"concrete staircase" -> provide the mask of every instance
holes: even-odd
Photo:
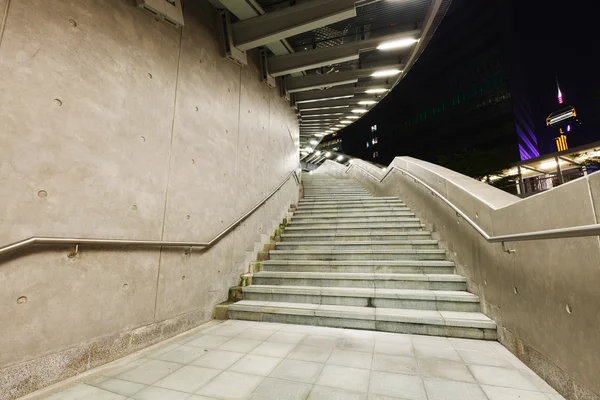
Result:
[[[253,284],[243,289],[243,300],[229,306],[229,318],[236,319],[301,324],[480,339],[496,339],[496,324],[480,312],[480,302],[478,297],[466,291],[466,279],[455,274],[454,263],[446,260],[446,255],[419,220],[400,199],[392,197],[373,197],[356,182],[349,179],[337,179],[324,174],[304,175],[305,196],[274,250],[269,252],[269,260],[263,262],[263,270],[254,275]]]

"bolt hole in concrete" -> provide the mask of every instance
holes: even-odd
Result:
[[[150,73],[148,73],[149,78],[152,79],[153,77],[154,76]]]
[[[191,217],[190,215],[187,215],[186,218],[187,219],[189,220]]]
[[[129,286],[126,282],[125,284],[122,285],[123,290],[128,290]]]
[[[37,192],[37,196],[40,198],[47,198],[48,194],[45,190],[41,190]]]
[[[136,211],[137,209],[137,205],[133,205],[132,208],[133,211]]]
[[[488,284],[487,280],[484,280],[484,284],[487,285]]]
[[[55,100],[54,98],[54,103],[60,107],[60,105],[61,107],[63,103],[62,102],[60,99],[56,98]]]
[[[69,22],[71,26],[76,27],[77,25],[76,21],[72,19],[69,19]]]
[[[27,297],[25,296],[20,296],[17,300],[17,304],[21,305],[26,303],[27,301]]]
[[[513,289],[513,290],[515,294],[518,294],[518,290],[515,286]]]
[[[476,219],[480,218],[479,217],[478,213],[476,213],[475,216]]]
[[[192,164],[195,164],[195,159],[190,160],[192,161]]]
[[[186,279],[186,277],[184,274],[181,279],[184,280]]]
[[[566,310],[568,314],[572,314],[572,309],[570,305],[568,304],[566,304]]]
[[[197,107],[195,107],[195,111],[199,111],[199,108]]]

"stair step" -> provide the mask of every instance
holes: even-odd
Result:
[[[403,217],[397,216],[391,216],[387,217],[348,217],[346,218],[342,217],[328,218],[298,219],[292,218],[288,226],[296,226],[305,225],[309,226],[341,224],[362,223],[394,222],[418,222],[419,218],[412,216]]]
[[[264,285],[281,285],[331,287],[350,287],[373,288],[402,289],[443,290],[457,290],[462,291],[466,290],[466,279],[462,276],[450,274],[408,274],[386,273],[343,273],[321,272],[296,272],[262,271],[253,275],[253,284]]]
[[[333,234],[307,233],[292,233],[286,232],[280,235],[282,242],[291,241],[317,241],[321,242],[338,241],[383,240],[424,240],[431,238],[431,233],[426,230],[410,232],[388,232],[372,233],[361,231],[351,231],[347,230]]]
[[[339,273],[379,273],[388,274],[392,273],[401,274],[454,274],[455,267],[453,262],[442,260],[428,260],[424,261],[416,260],[347,260],[340,261],[322,260],[267,260],[262,262],[263,271],[295,272],[321,272],[326,273],[330,272]]]
[[[284,286],[252,285],[243,288],[243,300],[252,300],[278,302],[342,305],[362,307],[389,308],[398,308],[426,310],[476,312],[480,311],[479,298],[471,293],[459,291],[442,291],[399,289],[352,288],[338,287],[285,286]]]
[[[318,206],[320,205],[309,205],[303,204],[298,207],[297,212],[306,213],[336,213],[345,212],[378,211],[384,206],[386,210],[395,211],[406,211],[410,209],[401,203],[374,203],[372,204],[334,204]]]
[[[375,197],[369,196],[364,199],[346,199],[345,201],[341,199],[335,199],[325,198],[320,200],[312,198],[306,199],[308,198],[300,199],[299,204],[309,203],[314,204],[314,203],[322,205],[341,202],[350,203],[362,203],[360,202],[368,203],[387,202],[400,203],[404,203],[396,197]]]
[[[442,260],[446,258],[446,254],[445,250],[439,249],[412,249],[390,250],[378,250],[362,249],[360,250],[273,250],[269,251],[269,258],[275,260],[280,260],[284,259],[293,260],[303,259],[332,260],[429,260]]]
[[[387,249],[391,250],[398,249],[437,249],[439,244],[437,240],[430,239],[428,240],[359,240],[352,241],[348,240],[344,241],[292,241],[278,242],[276,246],[276,250],[345,250],[349,249],[360,250],[364,249],[369,250]]]
[[[383,232],[418,232],[423,230],[424,226],[420,223],[389,223],[375,223],[353,224],[343,224],[320,226],[304,226],[304,225],[288,227],[284,228],[286,233],[311,233],[330,234],[343,233],[349,231],[359,231],[365,234],[377,234]]]
[[[342,212],[334,213],[308,214],[294,214],[292,219],[295,221],[308,221],[323,220],[327,221],[332,220],[346,220],[356,218],[398,218],[407,217],[416,218],[415,214],[410,211],[390,211],[380,212],[365,211],[361,212],[350,212],[346,213]]]
[[[316,207],[312,207],[310,208],[305,206],[296,210],[293,217],[308,216],[331,215],[349,215],[358,214],[356,215],[383,213],[409,213],[414,214],[407,206],[387,206],[365,207],[358,207],[339,209],[333,208],[335,209]]]
[[[310,304],[243,300],[229,306],[229,318],[255,321],[274,322],[373,330],[402,333],[496,340],[496,324],[483,314],[474,312],[438,311],[428,310],[396,309]]]

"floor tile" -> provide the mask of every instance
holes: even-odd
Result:
[[[249,375],[226,371],[217,377],[197,391],[197,394],[204,396],[222,399],[229,399],[233,400],[242,399],[246,399],[259,385],[264,379],[264,377],[253,375]]]
[[[168,362],[160,360],[149,360],[149,361],[131,370],[116,376],[116,378],[144,384],[148,385],[152,384],[179,369],[183,366],[177,363]]]
[[[266,340],[274,342],[286,343],[297,344],[301,342],[307,335],[304,333],[284,332],[280,331],[273,334]]]
[[[350,392],[345,390],[340,389],[321,386],[314,386],[307,400],[367,400],[367,393]]]
[[[224,370],[228,368],[240,359],[246,354],[244,353],[233,352],[217,350],[213,350],[208,353],[194,361],[192,364],[193,365],[209,368]]]
[[[164,353],[154,358],[161,360],[173,362],[184,364],[188,364],[202,356],[207,353],[208,349],[203,349],[199,347],[190,346],[182,345],[174,349]]]
[[[385,332],[375,332],[375,340],[378,341],[390,342],[399,343],[412,344],[412,339],[411,335],[405,334],[401,334]]]
[[[517,389],[501,387],[482,385],[482,388],[487,396],[489,400],[548,400],[548,398],[544,393]]]
[[[228,371],[256,375],[263,376],[267,376],[281,363],[282,359],[278,358],[263,356],[252,354],[247,354],[228,369]]]
[[[369,394],[368,396],[368,400],[403,400],[396,397],[392,397],[375,394]]]
[[[311,391],[312,385],[303,383],[284,381],[271,378],[267,378],[259,385],[249,398],[249,400],[305,400],[310,391]]]
[[[274,332],[269,330],[257,329],[253,328],[243,332],[239,335],[236,337],[246,339],[262,340],[261,341],[265,340],[274,334]]]
[[[465,364],[434,360],[427,360],[419,360],[418,363],[421,375],[451,380],[475,383],[475,379]]]
[[[129,371],[151,360],[148,358],[140,358],[119,366],[110,369],[102,372],[102,376],[109,377],[114,377]]]
[[[317,333],[320,329],[320,327],[313,326],[307,325],[297,325],[289,324],[291,325],[286,325],[279,331],[284,332],[300,333],[305,334],[319,334]]]
[[[193,395],[192,396],[187,398],[186,400],[220,400],[220,399],[205,397],[207,396]]]
[[[273,332],[278,331],[287,326],[287,324],[279,323],[272,323],[262,322],[252,327],[255,329],[268,330]]]
[[[136,400],[185,400],[189,398],[190,394],[188,393],[182,392],[161,388],[151,386],[130,397]]]
[[[336,343],[336,347],[343,350],[347,350],[367,352],[372,353],[374,348],[375,343],[374,340],[367,339],[347,338],[340,338]]]
[[[155,383],[154,386],[185,392],[192,393],[222,372],[219,370],[193,366],[185,366],[170,375]]]
[[[235,338],[218,347],[219,350],[238,352],[246,353],[252,350],[262,343],[262,341],[250,339],[245,339]]]
[[[339,339],[338,337],[330,336],[312,335],[308,335],[302,342],[303,345],[323,347],[334,348]]]
[[[363,339],[374,340],[376,336],[376,332],[374,331],[359,330],[349,329],[343,329],[342,332],[342,337],[361,339]]]
[[[415,345],[421,345],[429,347],[434,347],[451,348],[452,346],[449,340],[445,337],[431,336],[415,335],[411,335],[412,343]]]
[[[148,386],[143,384],[118,379],[112,378],[114,379],[108,379],[94,386],[115,393],[125,396],[129,397],[142,390]]]
[[[271,374],[271,377],[286,380],[308,383],[314,383],[318,378],[325,364],[306,361],[286,359],[275,368]]]
[[[187,346],[193,346],[205,349],[214,349],[228,342],[232,338],[224,336],[219,336],[207,334],[187,343]]]
[[[329,365],[326,365],[316,383],[318,385],[339,388],[351,391],[362,392],[367,392],[369,383],[370,374],[369,370]]]
[[[254,349],[251,353],[252,354],[274,357],[278,357],[282,358],[287,356],[297,345],[285,343],[271,342],[266,341],[261,344]]]
[[[334,349],[331,355],[327,361],[327,364],[335,365],[358,368],[367,369],[371,369],[373,354],[371,353],[361,352],[337,349]]]
[[[464,363],[469,364],[482,365],[503,367],[508,368],[514,368],[510,361],[505,358],[500,356],[492,351],[482,352],[484,351],[470,350],[457,350],[460,356]]]
[[[412,343],[404,343],[390,342],[376,341],[374,348],[374,352],[382,354],[400,356],[410,357],[414,357],[414,352]]]
[[[423,379],[427,395],[429,400],[487,400],[487,398],[482,390],[477,384],[425,377]]]
[[[224,336],[233,337],[237,336],[247,330],[249,328],[238,326],[220,326],[218,327],[209,331],[210,335]]]
[[[426,400],[425,390],[421,378],[416,376],[386,373],[387,372],[372,371],[369,388],[369,392],[375,394],[379,394],[387,396],[398,397],[409,400]]]
[[[234,327],[246,329],[250,329],[253,328],[258,325],[261,325],[261,323],[252,321],[238,320],[227,320],[218,325],[220,326],[218,327]]]
[[[558,395],[558,392],[548,384],[545,380],[540,377],[534,372],[528,369],[529,370],[520,370],[521,374],[534,385],[536,386],[537,390],[545,393],[550,394]]]
[[[419,373],[416,359],[409,357],[395,356],[383,354],[373,354],[372,370],[385,372],[415,375]]]
[[[463,362],[457,351],[450,347],[446,348],[431,346],[420,344],[414,344],[415,356],[419,359],[423,359],[443,361],[458,362]]]
[[[286,357],[290,359],[318,362],[323,363],[327,361],[332,352],[333,348],[311,346],[299,345],[293,349],[291,353]]]
[[[84,384],[79,384],[65,391],[58,393],[46,398],[46,400],[116,400],[125,400],[127,397],[91,386]]]
[[[484,340],[478,340],[455,338],[448,338],[448,340],[452,346],[456,349],[466,350],[489,351],[492,349],[489,342]]]
[[[162,346],[162,347],[150,353],[147,357],[147,358],[151,358],[156,359],[157,357],[158,356],[177,348],[182,345],[178,343],[174,344],[176,343],[165,346]]]
[[[495,367],[472,365],[470,365],[469,368],[477,380],[481,384],[526,390],[537,391],[536,386],[524,377],[518,370]]]

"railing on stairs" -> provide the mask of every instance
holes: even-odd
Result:
[[[298,185],[300,185],[300,179],[296,171],[292,171],[286,177],[277,187],[258,203],[208,242],[165,241],[155,240],[106,239],[96,238],[43,237],[32,237],[10,244],[0,247],[0,256],[35,245],[76,245],[75,251],[70,253],[70,258],[77,254],[79,245],[114,246],[157,247],[177,247],[202,248],[206,249],[211,247],[253,213],[274,195],[293,177]]]
[[[396,166],[392,166],[386,169],[385,174],[380,178],[376,176],[371,172],[352,161],[352,157],[350,157],[351,163],[346,167],[329,160],[329,162],[340,166],[345,174],[349,173],[352,168],[356,167],[380,183],[395,170],[407,176],[423,186],[447,205],[451,208],[484,238],[488,243],[502,243],[502,249],[508,253],[514,253],[515,251],[506,247],[504,243],[511,242],[538,240],[568,238],[579,237],[596,236],[600,236],[600,224],[596,224],[546,230],[497,236],[490,235],[464,212],[434,188],[413,174]]]

